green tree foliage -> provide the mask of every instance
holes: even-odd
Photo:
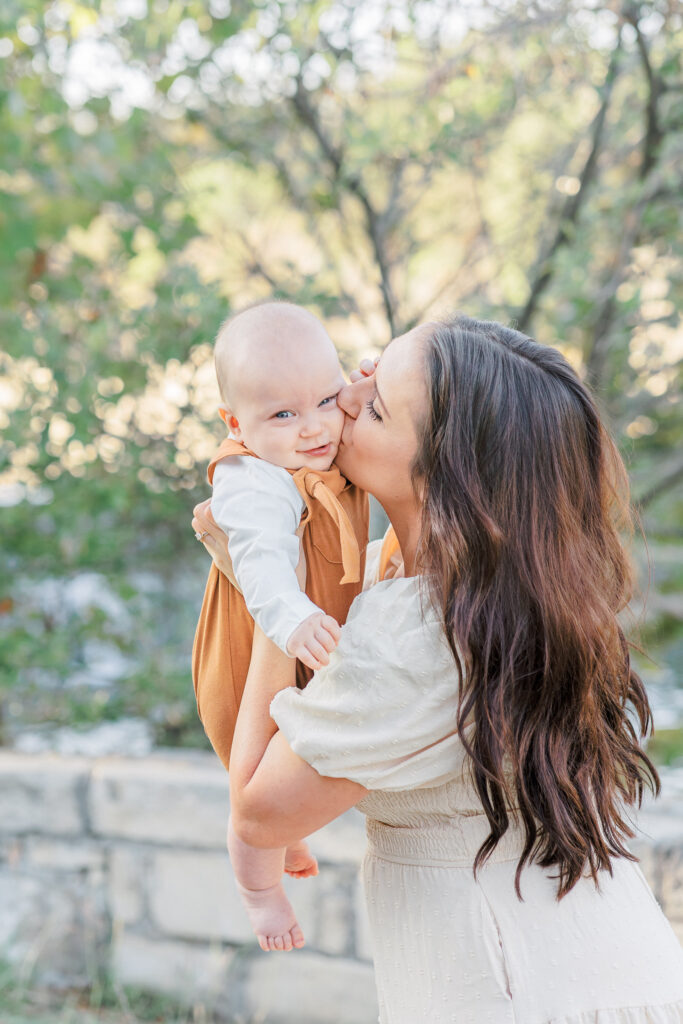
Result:
[[[682,136],[681,13],[673,2],[591,4],[580,0],[496,1],[457,5],[442,0],[353,2],[142,0],[7,0],[0,15],[0,232],[2,350],[0,354],[0,489],[3,529],[0,613],[7,690],[22,716],[86,718],[152,710],[161,701],[190,712],[188,660],[200,578],[206,567],[188,526],[193,504],[205,495],[204,467],[221,433],[209,346],[226,313],[256,298],[276,294],[307,305],[326,321],[348,367],[418,321],[455,309],[518,324],[541,341],[559,346],[594,385],[627,459],[650,536],[679,553],[683,536],[681,374],[679,203]],[[46,577],[71,577],[96,570],[133,610],[135,626],[123,637],[91,610],[55,622],[21,586]],[[57,678],[103,632],[125,652],[146,652],[127,684],[99,693],[42,686],[36,667]],[[664,564],[665,613],[680,627],[680,557]],[[162,595],[142,597],[130,570],[150,569],[166,582]]]

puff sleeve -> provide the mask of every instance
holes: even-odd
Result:
[[[271,715],[294,751],[322,775],[350,779],[370,789],[401,790],[439,786],[454,777],[462,763],[462,746],[456,732],[457,694],[457,670],[438,615],[421,597],[418,577],[380,581],[354,600],[337,649],[331,654],[329,665],[318,671],[303,692],[291,686],[277,694],[270,706]]]

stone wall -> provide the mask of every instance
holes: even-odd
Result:
[[[142,759],[57,757],[0,751],[0,948],[19,973],[36,984],[60,988],[90,985],[104,969],[119,983],[164,992],[190,1004],[222,1009],[234,1023],[375,1024],[377,1013],[369,936],[357,870],[365,844],[363,816],[352,810],[313,836],[310,843],[321,864],[318,878],[285,882],[307,939],[306,949],[289,954],[263,954],[256,945],[236,893],[225,850],[225,830],[228,808],[227,776],[212,754],[163,752]],[[683,942],[683,789],[671,786],[665,799],[640,817],[646,835],[638,843],[645,873]]]
[[[306,949],[287,955],[264,955],[257,947],[235,889],[225,848],[228,796],[227,775],[213,754],[161,752],[143,759],[58,757],[0,751],[0,948],[19,971],[37,984],[60,987],[88,986],[104,968],[120,983],[168,993],[187,1003],[222,1008],[234,1022],[296,1022],[307,1024],[370,1024],[378,1019],[368,931],[357,871],[365,842],[363,815],[353,810],[313,836],[310,844],[320,863],[320,875],[313,879],[284,881],[307,940]]]

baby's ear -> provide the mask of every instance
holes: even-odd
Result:
[[[232,436],[237,440],[241,440],[241,430],[239,422],[228,407],[224,406],[220,406],[218,411],[220,416],[228,428]]]

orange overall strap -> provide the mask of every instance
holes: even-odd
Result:
[[[347,482],[335,465],[326,471],[317,471],[306,467],[296,470],[288,470],[307,507],[307,512],[302,522],[307,522],[310,516],[309,499],[315,498],[330,516],[338,529],[341,548],[344,576],[339,582],[343,584],[360,581],[360,553],[358,541],[349,517],[337,497],[347,487]],[[210,463],[207,474],[211,484],[216,464],[225,457],[249,455],[258,458],[246,445],[231,438],[225,438]]]
[[[346,480],[336,467],[326,471],[317,471],[304,466],[291,475],[308,508],[309,497],[317,500],[331,517],[339,532],[344,575],[340,581],[341,585],[360,581],[360,552],[357,537],[346,512],[336,496],[346,487]]]
[[[400,554],[399,543],[393,528],[390,524],[383,539],[380,551],[378,579],[383,581],[392,559],[396,554]]]
[[[250,455],[256,457],[255,454],[242,443],[232,438],[226,438],[221,444],[209,464],[207,471],[208,481],[212,485],[215,466],[222,459],[229,456],[239,456]]]

